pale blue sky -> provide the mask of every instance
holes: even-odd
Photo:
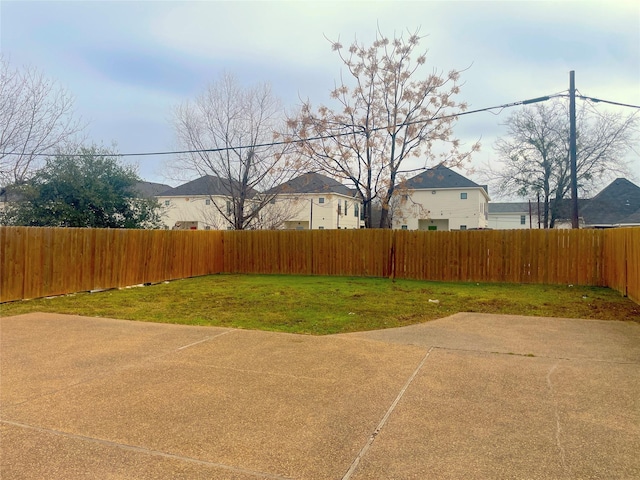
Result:
[[[494,2],[472,1],[249,2],[115,1],[0,1],[0,48],[14,65],[34,65],[64,85],[74,96],[78,113],[89,122],[88,134],[91,141],[108,144],[116,142],[121,153],[175,149],[170,113],[175,105],[194,96],[223,71],[233,72],[244,82],[267,81],[287,106],[294,108],[301,96],[316,104],[328,102],[328,92],[340,74],[341,64],[324,36],[348,43],[356,36],[364,41],[372,39],[378,25],[385,34],[420,27],[424,46],[428,48],[427,66],[445,71],[470,67],[462,76],[464,83],[459,99],[475,109],[556,93],[568,89],[569,71],[575,69],[577,88],[586,95],[640,106],[640,1],[585,2],[581,1]],[[495,115],[484,113],[461,118],[454,132],[469,145],[482,136],[483,147],[473,160],[477,168],[494,156],[492,146],[512,108]],[[151,181],[163,181],[162,166],[167,157],[138,157],[141,177]],[[640,181],[640,158],[637,152],[630,157],[636,182]]]

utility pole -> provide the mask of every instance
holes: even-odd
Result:
[[[572,228],[579,228],[578,200],[577,183],[577,145],[576,122],[575,88],[575,72],[570,70],[570,83],[569,92],[570,104],[569,108],[570,124],[570,136],[569,140],[570,144],[570,157],[571,179],[571,194],[572,216]]]

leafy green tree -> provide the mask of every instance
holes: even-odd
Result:
[[[145,198],[134,189],[140,180],[134,168],[120,163],[114,153],[99,147],[78,147],[73,154],[59,154],[47,159],[43,168],[37,171],[33,178],[12,188],[17,200],[10,203],[2,214],[2,223],[8,225],[66,227],[121,228],[157,228],[161,227],[159,205],[155,199]]]

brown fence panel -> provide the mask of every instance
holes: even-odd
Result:
[[[113,288],[223,272],[223,255],[222,232],[209,232],[103,229],[45,228],[20,227],[0,227],[0,302],[48,296],[89,290]]]
[[[640,228],[636,228],[632,229],[626,229],[627,245],[626,250],[627,272],[627,293],[628,297],[638,303],[640,303]]]
[[[604,274],[605,284],[627,296],[627,247],[626,234],[624,229],[612,229],[605,232],[603,255],[604,259]]]
[[[395,273],[396,277],[440,281],[485,281],[492,282],[572,284],[602,285],[602,232],[594,230],[584,231],[554,230],[505,230],[499,231],[466,231],[442,232],[394,231]]]
[[[0,300],[5,301],[16,300],[24,298],[24,282],[26,255],[26,248],[27,242],[26,235],[26,231],[15,227],[0,228]]]
[[[273,231],[224,231],[223,235],[224,253],[224,272],[229,273],[249,273],[266,274],[277,273],[306,274],[310,273],[308,258],[310,243],[310,232],[286,231],[277,232]]]
[[[606,285],[629,297],[640,304],[640,228],[608,229],[605,233],[603,253],[603,271]]]

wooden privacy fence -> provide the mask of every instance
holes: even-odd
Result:
[[[605,285],[620,292],[640,304],[640,228],[622,228],[622,229],[605,230],[603,254],[604,273],[603,277]]]
[[[0,302],[28,298],[34,298],[83,291],[113,288],[222,272],[222,232],[102,229],[0,227]]]
[[[196,231],[124,230],[0,227],[0,302],[82,291],[119,287],[217,273],[268,273],[392,277],[425,280],[566,284],[610,286],[640,303],[640,228],[608,230],[538,230],[427,232],[379,230],[245,231]]]

